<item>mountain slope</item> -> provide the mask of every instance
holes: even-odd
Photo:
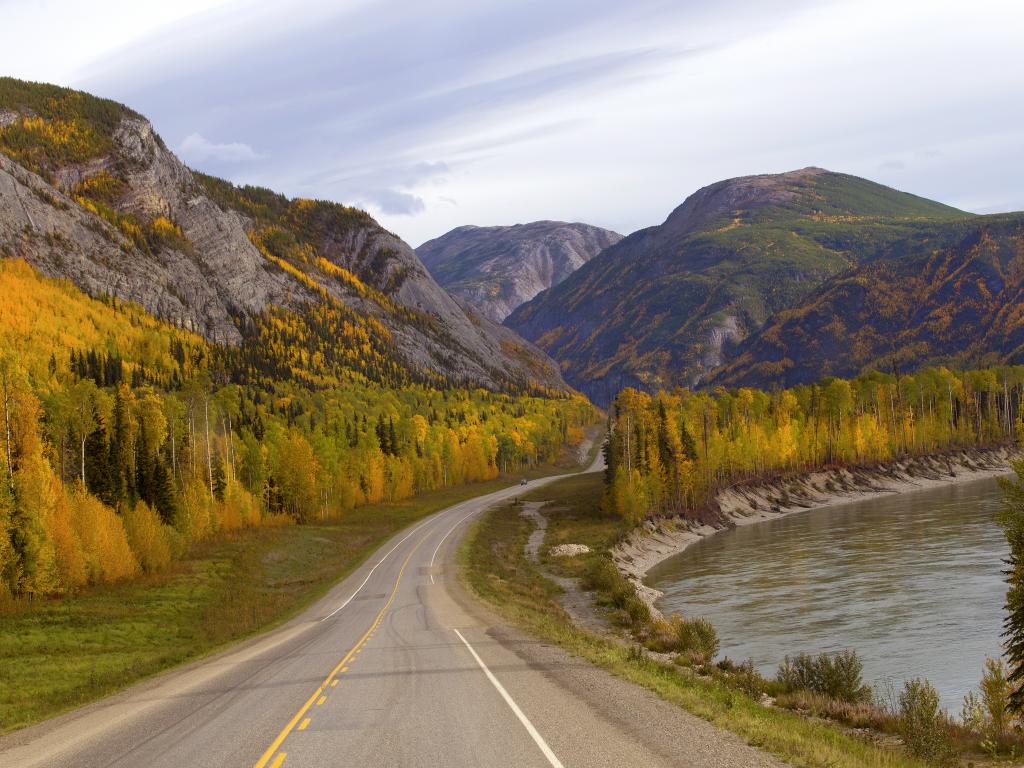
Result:
[[[804,297],[818,285],[936,221],[960,221],[970,214],[858,178],[814,168],[776,175],[743,177],[716,183],[693,194],[660,225],[635,233],[605,251],[560,284],[517,309],[505,323],[558,359],[568,381],[604,405],[624,386],[652,388],[694,384],[721,363],[729,348],[757,330],[768,318]]]
[[[549,221],[539,221],[511,226],[488,227],[462,226],[426,243],[417,248],[417,254],[439,283],[452,293],[470,302],[490,319],[500,322],[517,307],[542,291],[559,283],[601,251],[623,239],[618,233],[586,224]]]
[[[882,257],[825,283],[802,301],[779,314],[739,347],[733,360],[713,375],[711,382],[728,386],[778,384],[789,386],[814,381],[828,375],[849,376],[873,369],[906,373],[923,366],[943,364],[960,367],[1024,361],[1024,213],[980,217],[937,226],[908,241],[896,244]]]
[[[91,294],[107,293],[142,304],[149,312],[218,341],[236,345],[276,329],[271,316],[283,311],[297,317],[304,337],[315,337],[315,351],[333,357],[328,361],[374,378],[440,379],[495,388],[562,387],[558,372],[544,355],[503,328],[468,313],[432,279],[411,248],[363,212],[332,203],[284,197],[260,188],[236,188],[226,182],[189,171],[166,147],[144,118],[119,104],[66,89],[2,78],[0,82],[0,254],[22,258],[49,276],[67,277]],[[297,356],[279,366],[303,370],[314,361]]]

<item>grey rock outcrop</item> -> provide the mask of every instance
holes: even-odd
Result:
[[[108,294],[140,304],[153,315],[195,331],[218,343],[241,343],[240,318],[276,306],[293,310],[323,299],[317,289],[269,261],[248,237],[256,223],[250,216],[214,200],[200,179],[166,148],[148,121],[128,113],[112,133],[113,152],[80,164],[51,169],[47,180],[0,153],[0,255],[21,258],[48,276],[67,278],[91,295]],[[402,365],[443,374],[451,380],[496,388],[532,383],[547,387],[564,388],[558,369],[545,354],[513,333],[468,312],[435,282],[411,247],[363,213],[339,206],[345,226],[323,225],[318,254],[349,271],[388,299],[385,303],[354,290],[344,281],[326,277],[318,282],[331,296],[356,311],[373,315],[388,329]],[[177,244],[142,248],[75,198],[76,185],[103,172],[113,172],[125,182],[116,210],[149,222],[161,215],[180,227],[182,236]],[[2,109],[5,121],[13,111]],[[411,311],[396,311],[395,304]]]
[[[495,227],[462,226],[420,246],[416,252],[440,284],[453,293],[470,302],[490,319],[501,322],[516,308],[542,291],[560,283],[573,272],[606,248],[620,241],[623,237],[615,232],[586,224],[549,221],[540,221],[527,224]]]

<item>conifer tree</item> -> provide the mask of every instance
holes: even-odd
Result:
[[[114,477],[111,467],[111,453],[106,430],[99,413],[94,410],[93,419],[94,428],[86,438],[84,452],[86,485],[89,491],[106,503],[113,506],[118,502],[117,489],[117,482]]]
[[[1005,498],[1004,507],[998,517],[1009,545],[1010,553],[1005,561],[1006,567],[1005,574],[1008,586],[1006,598],[1003,637],[1009,669],[1008,681],[1012,688],[1009,698],[1009,710],[1017,715],[1024,713],[1024,460],[1018,460],[1012,465],[1017,477],[1013,479],[999,479]]]

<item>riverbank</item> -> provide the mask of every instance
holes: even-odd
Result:
[[[699,669],[683,665],[671,654],[650,652],[643,646],[643,636],[651,630],[645,610],[634,616],[617,601],[620,593],[633,592],[607,559],[609,548],[625,531],[623,518],[602,509],[603,484],[598,473],[580,475],[526,492],[515,502],[486,511],[468,532],[462,544],[462,576],[473,592],[507,621],[542,641],[522,641],[521,655],[556,645],[574,655],[570,680],[593,693],[588,662],[636,685],[718,727],[718,731],[699,721],[667,723],[655,717],[640,717],[645,743],[665,747],[667,732],[686,752],[675,756],[674,764],[713,765],[761,765],[773,760],[752,752],[727,731],[789,764],[815,768],[925,768],[923,763],[911,757],[889,736],[869,736],[846,725],[776,706],[766,706],[764,697],[742,681],[763,683],[736,670],[712,665]],[[647,713],[629,702],[635,694],[624,688],[622,694],[604,695],[617,712]],[[598,570],[618,577],[611,591],[594,579]],[[576,556],[560,556],[563,547],[575,544]],[[650,697],[640,697],[644,707],[653,706]]]
[[[683,552],[695,542],[724,530],[774,519],[793,513],[849,503],[878,496],[904,493],[1006,474],[1010,471],[1010,462],[1019,454],[1009,445],[985,449],[971,449],[933,456],[911,457],[871,467],[838,468],[729,487],[720,491],[709,509],[697,520],[675,517],[652,519],[632,531],[612,549],[612,558],[619,569],[635,586],[638,593],[656,615],[660,615],[655,604],[663,593],[644,584],[647,573],[660,562]]]

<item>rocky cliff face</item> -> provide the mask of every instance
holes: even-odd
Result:
[[[550,221],[540,221],[522,225],[492,227],[462,226],[420,246],[416,252],[440,284],[452,293],[468,301],[488,318],[500,323],[517,307],[548,288],[558,284],[601,251],[623,239],[619,233],[585,224]]]
[[[694,193],[660,225],[633,234],[604,251],[561,283],[515,310],[505,323],[557,359],[568,381],[600,404],[607,404],[621,387],[652,389],[699,385],[716,366],[729,359],[730,351],[771,317],[802,299],[824,281],[877,254],[889,244],[908,237],[931,222],[965,219],[963,212],[851,176],[810,168],[779,175],[746,177],[719,182]]]
[[[383,324],[403,367],[438,373],[451,380],[493,387],[522,386],[563,387],[557,369],[543,353],[510,332],[467,312],[434,281],[412,249],[363,212],[322,201],[289,200],[268,190],[242,188],[190,171],[164,145],[145,119],[124,107],[77,92],[0,78],[0,255],[24,259],[47,275],[68,278],[91,294],[109,294],[141,304],[148,311],[226,344],[242,342],[246,318],[276,307],[297,311],[330,298]]]

